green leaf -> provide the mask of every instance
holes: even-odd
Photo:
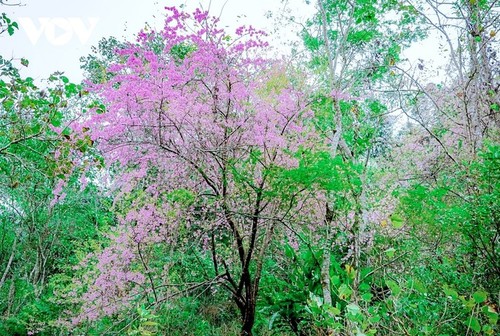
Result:
[[[493,328],[491,326],[487,325],[483,325],[482,330],[484,333],[488,335],[492,335],[493,333]]]
[[[393,258],[396,250],[394,248],[390,248],[384,251],[386,255],[390,258]]]
[[[293,259],[295,255],[295,253],[292,247],[287,243],[284,246],[284,251],[287,258]]]
[[[331,314],[336,316],[339,315],[340,315],[341,311],[339,308],[331,306],[329,306],[328,308],[327,306],[327,311]]]
[[[454,300],[458,299],[458,295],[457,291],[452,288],[449,288],[449,287],[445,285],[443,288],[445,295],[451,299]]]
[[[158,322],[150,321],[145,321],[147,322],[142,322],[141,325],[146,326],[158,326],[159,324]]]
[[[350,287],[345,284],[341,284],[338,290],[338,295],[340,299],[344,300],[348,300],[350,297],[352,293],[352,289],[348,288]]]
[[[21,64],[26,67],[28,67],[29,63],[29,61],[27,59],[23,58],[21,60]]]
[[[474,317],[471,317],[467,320],[466,325],[474,331],[478,333],[481,331],[481,326],[478,319]]]
[[[497,325],[498,321],[499,317],[498,319],[498,314],[494,312],[489,312],[488,315],[489,323],[493,325]]]
[[[77,85],[72,83],[69,84],[65,86],[66,94],[68,97],[79,92],[79,89]]]
[[[397,229],[401,228],[403,226],[404,222],[403,218],[400,215],[396,214],[392,214],[390,217],[393,227]]]
[[[63,116],[61,112],[57,111],[54,115],[50,122],[55,127],[60,127],[62,123]]]
[[[427,288],[426,287],[422,282],[417,279],[410,279],[409,283],[414,289],[423,294],[428,292]]]
[[[364,301],[368,302],[371,301],[372,297],[373,299],[373,294],[369,293],[366,293],[361,296],[361,297]]]
[[[41,125],[37,123],[35,124],[31,127],[31,129],[34,134],[38,133],[41,129]]]
[[[354,44],[361,44],[370,42],[375,36],[375,32],[373,31],[365,30],[362,30],[358,31],[349,33],[347,37],[347,41]]]
[[[401,293],[401,289],[397,283],[398,282],[396,282],[392,280],[386,280],[386,283],[389,288],[390,288],[392,295],[396,296],[400,294]]]
[[[475,302],[477,303],[481,303],[485,301],[486,301],[487,297],[487,292],[483,291],[477,291],[472,295]]]
[[[498,321],[498,315],[496,312],[494,307],[490,305],[484,305],[481,309],[481,310],[483,313],[488,319],[490,324],[492,325],[496,325]]]

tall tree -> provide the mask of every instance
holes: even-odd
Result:
[[[54,275],[61,275],[72,261],[71,253],[79,243],[74,238],[86,239],[95,235],[97,224],[88,205],[89,197],[98,210],[100,203],[94,193],[90,198],[88,192],[75,197],[79,190],[79,181],[72,176],[74,168],[73,159],[75,152],[83,153],[89,147],[84,143],[75,144],[68,141],[72,134],[66,126],[79,114],[82,92],[80,86],[70,82],[62,73],[55,73],[40,87],[33,78],[22,76],[23,68],[30,66],[27,59],[9,60],[0,55],[0,294],[3,298],[0,303],[0,334],[12,335],[30,332],[53,333],[49,320],[55,320],[59,311],[58,305],[52,304],[53,294],[49,289]],[[17,25],[4,15],[0,23],[0,29],[12,35]],[[65,198],[68,191],[63,189],[64,181],[71,178],[70,197]],[[78,213],[85,221],[73,218]]]
[[[99,273],[86,298],[81,318],[94,318],[102,314],[111,314],[123,308],[115,304],[118,295],[126,306],[128,294],[142,291],[145,285],[152,306],[158,305],[169,299],[169,276],[162,277],[162,269],[150,269],[143,255],[155,244],[175,244],[178,231],[184,227],[199,228],[204,246],[212,257],[211,284],[220,284],[230,293],[241,314],[241,335],[251,335],[255,320],[256,306],[264,259],[277,225],[292,218],[301,192],[300,188],[284,184],[284,171],[297,166],[295,154],[301,146],[306,146],[309,132],[303,121],[309,113],[302,93],[292,88],[291,80],[284,65],[276,61],[263,59],[257,55],[268,45],[260,39],[265,34],[250,27],[240,27],[234,36],[229,36],[217,26],[218,20],[199,10],[191,16],[174,8],[168,8],[169,13],[163,30],[159,32],[140,32],[137,44],[130,44],[116,52],[121,62],[111,64],[108,70],[111,74],[103,83],[92,85],[90,89],[99,94],[106,109],[97,111],[76,130],[98,143],[114,176],[118,202],[128,202],[114,243],[101,254],[97,265]],[[138,263],[143,272],[134,271],[133,263]],[[137,196],[131,200],[127,195],[132,192]]]
[[[330,282],[333,250],[342,251],[334,258],[344,260],[357,274],[349,285],[353,292],[351,299],[353,304],[358,304],[361,269],[367,265],[367,245],[370,240],[370,221],[368,200],[370,168],[374,157],[381,154],[390,133],[385,100],[377,93],[392,76],[394,67],[400,60],[401,51],[423,35],[416,20],[412,18],[412,11],[401,4],[389,1],[329,1],[317,0],[317,12],[303,29],[303,41],[311,56],[310,65],[318,80],[317,100],[314,109],[316,113],[316,126],[329,146],[331,158],[339,157],[344,162],[346,183],[338,190],[324,190],[326,197],[322,244],[323,255],[321,276],[325,306],[335,306]],[[349,236],[346,250],[337,246],[338,237]],[[353,330],[354,325],[347,325],[346,329]],[[334,333],[330,327],[327,333]]]

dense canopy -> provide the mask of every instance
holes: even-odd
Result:
[[[440,335],[497,335],[500,286],[500,73],[498,36],[500,13],[497,0],[458,1],[320,0],[312,4],[316,13],[304,23],[285,12],[270,14],[282,28],[293,29],[302,42],[277,56],[271,49],[272,34],[248,24],[231,31],[224,29],[225,23],[208,10],[165,7],[163,28],[156,30],[148,26],[129,41],[110,36],[100,41],[91,54],[80,59],[86,79],[74,84],[61,70],[42,83],[22,75],[21,68],[29,66],[29,59],[0,59],[0,335]],[[437,75],[431,64],[407,52],[436,40],[435,56],[446,70]],[[0,36],[6,39],[20,28],[5,6],[6,13],[0,17]]]

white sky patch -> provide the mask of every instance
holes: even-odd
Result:
[[[164,19],[164,6],[182,6],[191,13],[196,7],[200,7],[221,18],[221,26],[226,28],[230,35],[238,26],[247,25],[273,33],[269,39],[281,41],[296,38],[298,30],[294,32],[288,27],[280,33],[272,32],[275,17],[270,19],[266,14],[271,12],[275,15],[287,9],[300,20],[304,20],[315,12],[314,5],[308,5],[302,0],[283,1],[279,0],[254,0],[250,1],[234,0],[206,0],[202,1],[170,0],[165,1],[153,0],[93,0],[79,1],[57,0],[21,0],[23,6],[17,7],[2,6],[0,10],[19,23],[19,30],[12,36],[0,35],[0,55],[16,60],[23,58],[29,59],[29,67],[21,69],[24,76],[30,76],[39,81],[49,77],[54,71],[64,71],[71,81],[78,82],[83,79],[79,58],[90,54],[92,46],[96,46],[99,40],[105,37],[115,36],[119,39],[133,40],[135,34],[145,27],[147,23],[154,28],[161,29]]]

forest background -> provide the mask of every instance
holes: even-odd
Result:
[[[500,69],[498,33],[500,12],[497,0],[382,0],[305,1],[312,13],[304,22],[287,10],[287,0],[278,11],[267,13],[276,25],[266,32],[248,22],[234,29],[226,27],[223,14],[182,6],[163,9],[164,23],[159,29],[148,24],[132,38],[106,37],[79,60],[86,79],[74,83],[61,69],[44,79],[25,76],[29,58],[0,56],[0,335],[497,335],[500,298]],[[0,35],[3,44],[24,29],[10,11],[20,5],[4,0],[1,4]],[[434,40],[434,64],[407,53],[413,47],[427,45]],[[284,39],[283,28],[299,38]]]

